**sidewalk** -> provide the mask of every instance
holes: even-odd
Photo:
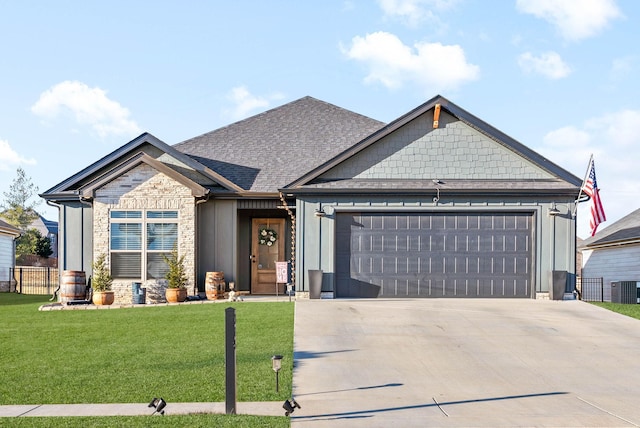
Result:
[[[0,417],[25,417],[66,416],[145,416],[154,414],[154,409],[147,403],[111,403],[107,404],[59,404],[37,405],[6,405],[0,406]],[[164,409],[165,415],[174,415],[204,413],[213,414],[226,414],[226,407],[224,402],[182,403],[173,403],[169,402]],[[277,402],[238,402],[236,413],[244,415],[271,416],[286,416],[282,405],[284,401]]]

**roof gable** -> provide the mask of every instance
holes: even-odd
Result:
[[[438,96],[396,120],[385,127],[289,185],[288,189],[306,186],[322,187],[320,183],[340,180],[343,186],[354,185],[344,180],[411,180],[415,181],[441,179],[445,182],[460,181],[488,181],[487,186],[495,186],[498,181],[556,181],[566,188],[579,188],[581,180],[553,163],[442,97]],[[440,110],[437,127],[433,124],[436,109]]]
[[[96,190],[143,163],[148,165],[159,172],[168,176],[187,187],[191,190],[192,196],[197,197],[203,197],[207,195],[209,191],[205,188],[184,175],[177,172],[173,169],[161,162],[142,152],[140,152],[120,164],[106,174],[100,176],[94,180],[81,187],[79,190],[80,195],[85,198],[93,198]]]
[[[134,158],[142,153],[146,153],[146,157],[140,158],[145,162],[149,163],[157,169],[161,169],[175,178],[179,175],[185,176],[180,180],[185,180],[201,186],[212,187],[220,187],[227,191],[235,192],[240,190],[236,185],[190,157],[180,152],[148,133],[143,134],[46,191],[41,196],[47,199],[76,198],[78,194],[84,192],[85,194],[95,187],[94,183],[107,181],[113,178],[114,173],[128,167],[133,155]],[[174,170],[172,174],[168,169]]]

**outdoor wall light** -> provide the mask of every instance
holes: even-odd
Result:
[[[164,409],[167,405],[166,401],[162,398],[156,398],[154,397],[149,404],[148,407],[152,407],[154,408],[154,412],[152,414],[158,413],[164,416]]]
[[[316,209],[314,215],[317,217],[324,217],[326,216],[326,212],[322,209]]]
[[[289,416],[290,414],[294,412],[295,408],[299,408],[300,410],[301,406],[296,402],[297,401],[293,398],[286,400],[283,405],[283,407],[285,410],[285,416]]]
[[[272,359],[272,369],[274,370],[276,377],[276,392],[279,392],[279,372],[281,368],[281,365],[283,357],[282,355],[273,355],[271,359]]]
[[[549,208],[548,211],[548,215],[551,216],[557,216],[561,214],[560,210],[558,209],[557,208],[555,204],[554,203],[553,207]]]

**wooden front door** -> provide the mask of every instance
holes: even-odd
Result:
[[[276,266],[276,262],[285,260],[284,240],[285,236],[285,219],[272,219],[261,218],[252,220],[252,243],[251,266],[251,294],[276,294]],[[285,285],[279,283],[277,294],[283,294]]]

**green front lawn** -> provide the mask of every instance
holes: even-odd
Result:
[[[48,302],[48,296],[29,296],[12,293],[0,293],[0,404],[101,403],[144,403],[161,396],[168,402],[225,402],[225,308],[236,308],[237,401],[283,401],[292,395],[293,327],[294,304],[287,302],[243,302],[96,310],[37,311],[39,306]],[[275,376],[271,366],[271,357],[274,353],[283,355],[279,394],[275,392]]]
[[[640,305],[636,304],[624,304],[605,302],[589,302],[595,305],[606,309],[615,312],[628,316],[633,318],[640,319]]]

